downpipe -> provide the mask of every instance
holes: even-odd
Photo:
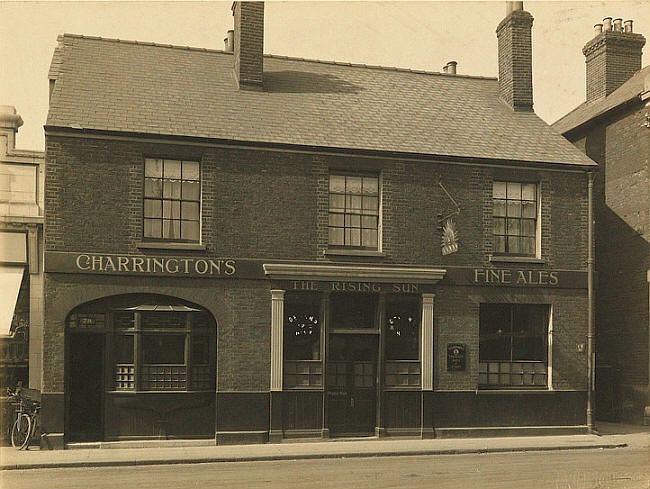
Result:
[[[587,261],[588,299],[588,320],[587,343],[588,365],[588,380],[586,420],[588,433],[595,433],[594,415],[593,404],[594,406],[595,374],[594,321],[594,230],[593,207],[593,192],[594,172],[588,172],[588,247]]]

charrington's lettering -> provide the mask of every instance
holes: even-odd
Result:
[[[557,271],[539,270],[522,270],[500,269],[473,269],[473,283],[481,285],[529,286],[557,286],[559,283],[559,276]]]
[[[84,271],[116,273],[125,272],[130,273],[184,275],[217,276],[233,276],[236,272],[236,262],[232,259],[175,258],[157,257],[123,256],[97,255],[91,254],[81,254],[76,257],[76,266],[79,271]]]

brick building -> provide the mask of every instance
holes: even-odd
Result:
[[[263,3],[234,3],[234,27],[220,51],[68,35],[61,36],[52,62],[50,107],[46,128],[46,312],[43,393],[44,446],[61,447],[67,442],[169,437],[207,437],[225,443],[352,435],[462,436],[471,433],[539,433],[551,430],[582,431],[587,425],[589,293],[589,180],[596,165],[535,115],[532,108],[531,15],[513,5],[497,29],[500,80],[458,74],[452,61],[442,74],[263,55]]]
[[[632,22],[609,17],[595,27],[595,36],[582,48],[586,58],[586,101],[555,123],[553,127],[601,166],[595,181],[596,263],[599,279],[596,311],[597,355],[597,415],[603,419],[618,419],[641,422],[645,414],[646,423],[650,421],[650,387],[648,374],[650,367],[648,290],[649,268],[648,233],[650,229],[648,170],[650,150],[650,66],[642,67],[642,50],[646,38],[633,31]]]
[[[26,387],[40,390],[43,313],[43,265],[42,261],[43,241],[44,152],[16,148],[16,134],[23,122],[13,106],[0,106],[0,281],[2,293],[0,300],[0,375],[2,432],[0,439],[4,439],[13,421],[13,408],[4,396],[5,388],[14,388],[19,383]]]

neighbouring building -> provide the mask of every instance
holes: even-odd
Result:
[[[40,390],[43,316],[43,264],[42,259],[44,179],[44,152],[15,148],[17,130],[24,123],[14,107],[2,105],[0,109],[0,281],[2,292],[0,299],[0,380],[2,415],[2,439],[6,434],[13,419],[11,415],[13,408],[4,396],[5,388],[14,388],[19,383],[26,387]]]
[[[595,182],[595,205],[596,227],[595,239],[598,280],[596,315],[597,373],[596,413],[600,419],[640,421],[650,422],[650,322],[648,292],[650,273],[648,237],[650,232],[648,165],[650,153],[650,66],[642,67],[642,50],[646,38],[633,31],[633,21],[606,17],[601,25],[596,23],[594,37],[582,48],[586,59],[586,100],[552,126],[600,166]]]
[[[514,433],[582,432],[587,428],[589,299],[589,181],[597,165],[536,116],[532,109],[531,15],[514,2],[498,27],[499,79],[459,75],[454,61],[437,73],[263,55],[264,3],[234,3],[234,26],[222,51],[70,35],[61,36],[50,67],[51,97],[46,129],[45,311],[42,405],[43,446],[55,448],[82,441],[164,438],[212,438],[219,444],[352,435],[438,437]]]

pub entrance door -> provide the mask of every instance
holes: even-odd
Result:
[[[365,436],[374,435],[376,420],[378,334],[358,334],[344,333],[329,335],[329,342],[327,364],[327,402],[329,431],[332,436]]]
[[[102,408],[104,385],[104,335],[95,333],[74,333],[69,333],[69,352],[67,376],[68,388],[68,432],[70,441],[101,441],[103,436],[103,423]]]

